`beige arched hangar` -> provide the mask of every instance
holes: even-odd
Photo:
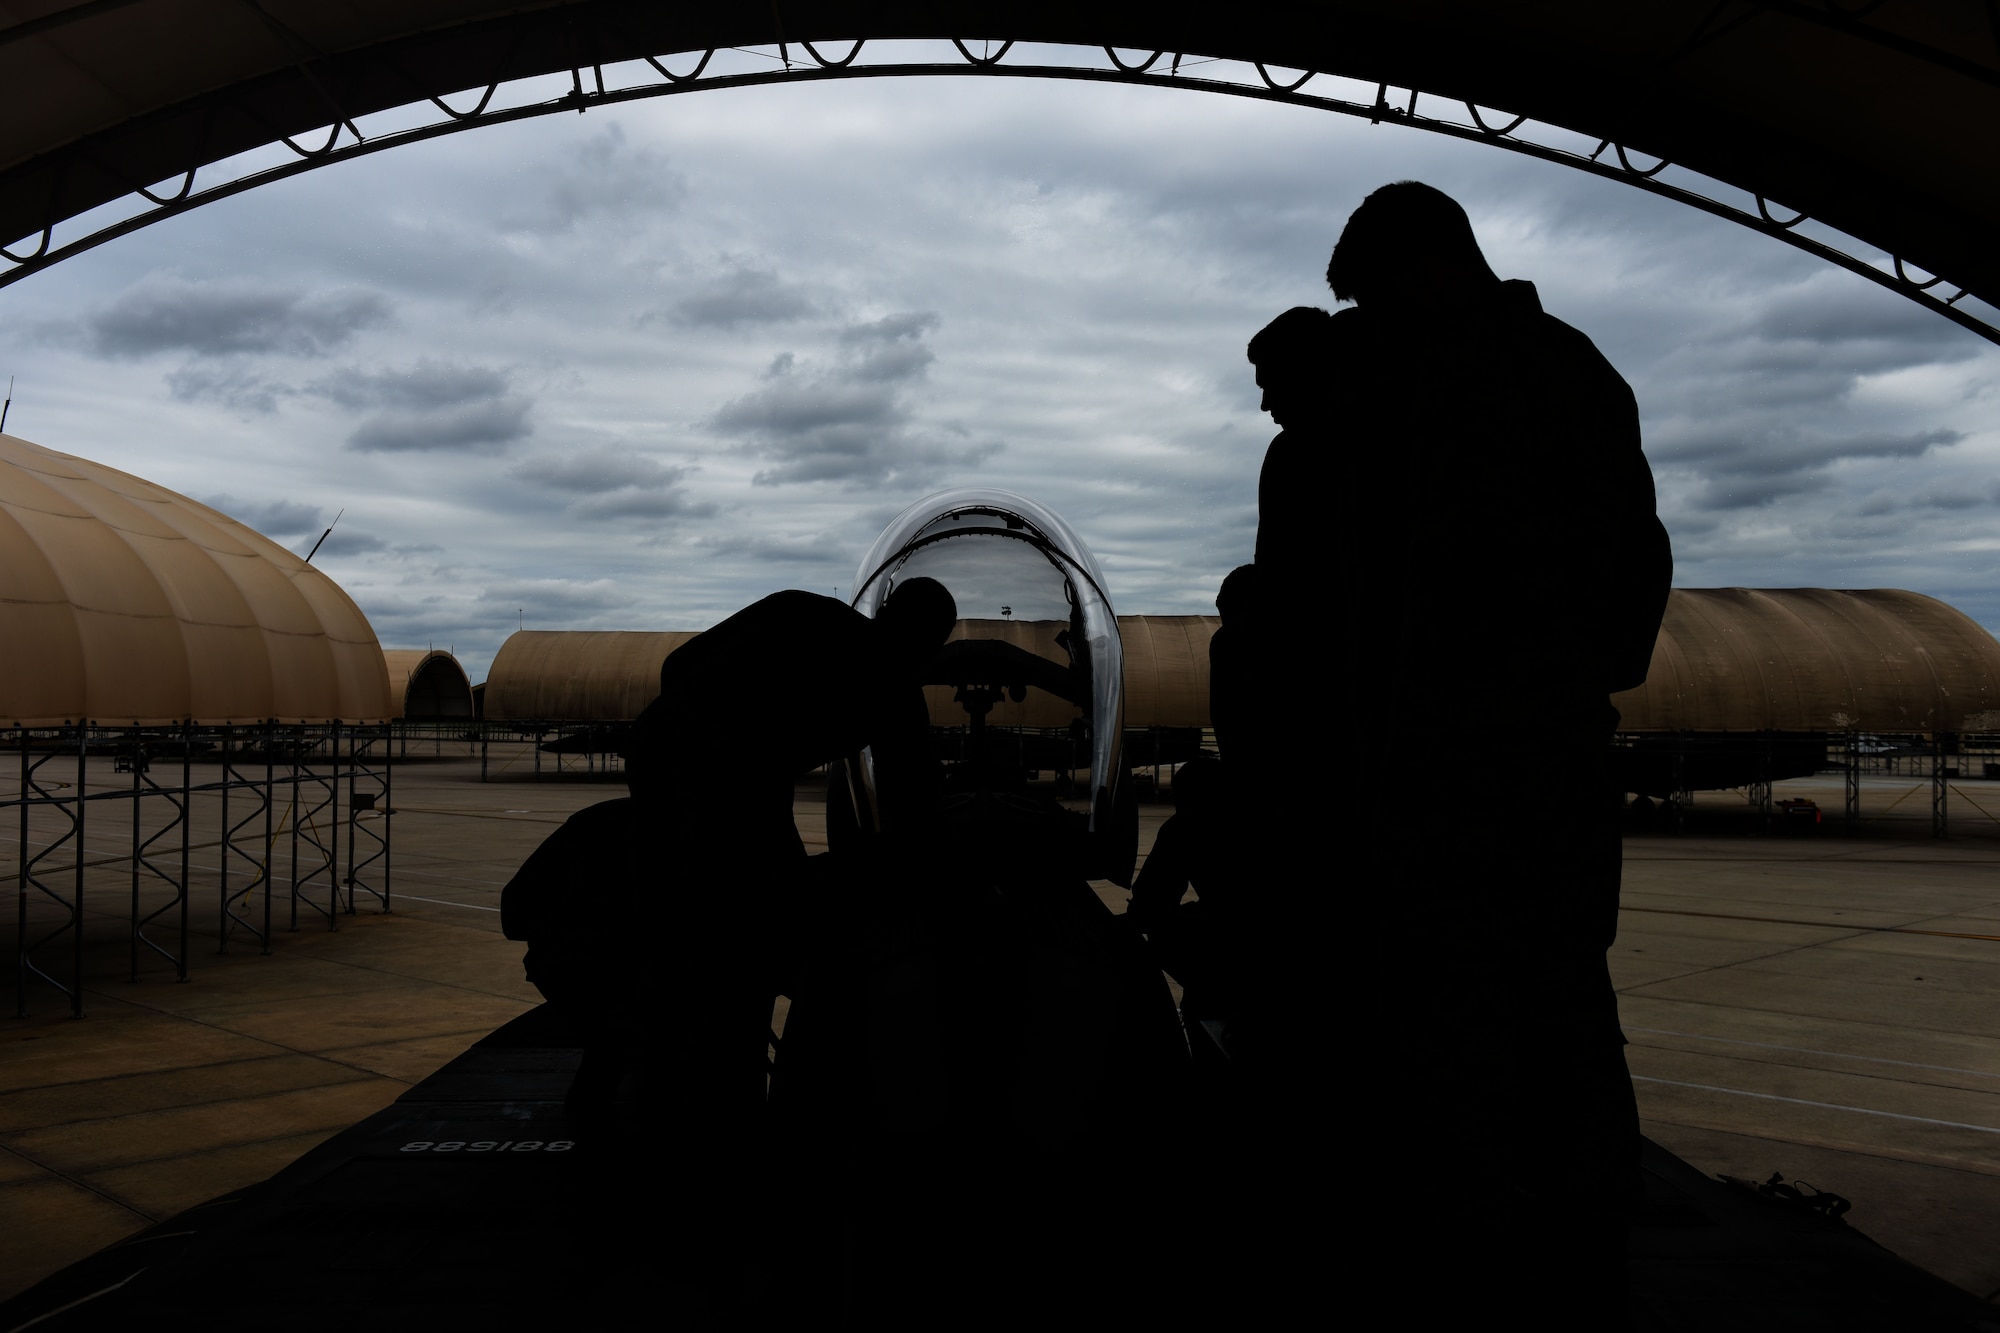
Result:
[[[658,695],[660,666],[670,652],[695,637],[697,632],[521,631],[509,636],[496,655],[485,685],[484,715],[491,722],[613,722],[633,720]]]
[[[1751,589],[1673,589],[1645,685],[1612,697],[1626,741],[1621,757],[1628,789],[1663,794],[1809,774],[1828,763],[1828,746],[1853,733],[1921,735],[2000,732],[2000,643],[1970,618],[1934,598],[1899,590]],[[659,663],[692,633],[526,632],[508,637],[487,684],[488,717],[501,721],[601,723],[630,720],[657,695]],[[1208,641],[1221,622],[1214,616],[1119,616],[1126,658],[1126,718],[1134,765],[1187,758],[1186,732],[1209,727]],[[1001,700],[987,718],[995,727],[1048,730],[1067,726],[1076,710],[1056,697],[1031,689],[1021,701]],[[1054,639],[1063,622],[961,621],[952,637],[998,637],[1053,661],[1064,658]],[[963,726],[966,717],[946,686],[926,689],[933,725]]]
[[[2000,731],[2000,645],[1980,626],[1944,602],[1905,590],[1677,589],[1671,594],[1645,685],[1613,697],[1625,743],[1615,752],[1618,779],[1625,790],[1663,798],[1678,792],[1730,788],[1812,774],[1888,747],[1933,750],[1940,775],[1948,765],[1942,754],[1964,734]]]
[[[378,640],[358,607],[329,577],[287,550],[220,512],[140,478],[12,436],[0,436],[0,726],[293,723],[375,723],[394,715],[388,674]]]
[[[397,719],[417,722],[470,721],[474,715],[472,687],[466,672],[452,653],[431,649],[383,650]]]
[[[1753,589],[1673,589],[1645,685],[1613,696],[1624,732],[2000,731],[2000,643],[1969,617],[1935,598],[1897,590]],[[487,683],[489,716],[503,720],[629,720],[657,695],[659,663],[693,633],[523,632],[507,638]],[[1208,726],[1208,642],[1220,622],[1213,616],[1120,616],[1125,651],[1128,726]],[[1055,638],[1063,622],[962,621],[951,637],[1000,637],[1038,655],[1062,660]],[[1002,701],[989,717],[993,725],[1041,727],[1066,725],[1073,710],[1052,696],[1032,692],[1021,702]],[[929,689],[934,724],[949,725],[957,711],[947,687]]]
[[[538,722],[628,722],[657,696],[660,665],[671,651],[697,636],[695,632],[525,631],[509,636],[496,656],[486,684],[486,718],[495,721]],[[1208,673],[1207,642],[1219,622],[1216,617],[1118,617],[1125,650],[1127,728],[1199,728],[1207,726]],[[999,637],[1054,661],[1064,659],[1054,640],[1063,622],[981,621],[960,623],[951,637]],[[1021,702],[1002,701],[988,717],[993,726],[1065,727],[1076,713],[1071,704],[1033,691]],[[947,686],[927,689],[934,725],[961,725],[965,718]]]
[[[1645,685],[1612,697],[1626,732],[1958,733],[2000,731],[2000,642],[1966,615],[1934,598],[1899,590],[1753,589],[1674,589],[1670,598]]]
[[[496,656],[484,690],[484,718],[490,722],[552,726],[562,734],[543,748],[616,752],[627,723],[658,695],[660,665],[668,654],[698,635],[694,632],[525,631],[509,636]],[[1125,656],[1126,754],[1133,766],[1184,761],[1198,752],[1208,719],[1208,641],[1220,621],[1215,617],[1119,616]],[[1020,702],[1002,699],[987,716],[989,726],[1050,733],[1067,727],[1078,714],[1074,706],[1044,691],[1028,690]],[[1066,621],[962,620],[950,637],[1000,638],[1055,662],[1067,659],[1055,640]],[[968,719],[947,685],[925,689],[933,726],[964,727]],[[1065,767],[1066,742],[1042,762],[1044,767]]]
[[[357,844],[352,802],[387,796],[387,775],[370,770],[354,726],[388,721],[394,711],[382,649],[361,610],[326,574],[233,519],[154,483],[11,436],[0,435],[0,727],[19,748],[23,791],[0,794],[0,806],[40,807],[18,864],[22,911],[37,916],[39,938],[23,938],[17,973],[24,997],[31,980],[64,995],[73,1017],[84,1013],[82,929],[87,866],[101,876],[125,876],[126,857],[104,855],[106,830],[131,829],[129,902],[135,954],[189,975],[189,903],[217,892],[219,937],[268,945],[275,885],[285,883],[294,913],[302,904],[332,920],[336,898],[367,894],[389,903],[388,822],[373,822]],[[155,728],[174,729],[180,777],[141,783]],[[191,791],[238,793],[238,821],[196,829]],[[323,812],[274,843],[270,819],[285,784],[300,808]],[[86,787],[92,800],[116,794],[132,803],[94,818],[91,847],[64,830],[81,830]],[[130,787],[89,782],[107,749],[134,772]],[[295,732],[279,743],[268,724],[300,728],[310,746],[333,742],[301,776]],[[197,750],[223,764],[192,786],[191,761]],[[242,726],[235,743],[189,731]],[[245,739],[263,757],[241,767]],[[241,872],[212,879],[218,861]]]

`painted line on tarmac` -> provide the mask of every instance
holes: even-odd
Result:
[[[1912,927],[1873,926],[1857,923],[1839,923],[1682,909],[1635,906],[1621,906],[1621,911],[1684,916],[1763,923],[1796,925],[1860,933],[1899,933],[1935,937],[2000,942],[2000,935],[1935,930]]]
[[[1755,1092],[1739,1089],[1699,1084],[1632,1074],[1633,1082],[1644,1082],[1825,1109],[1832,1109],[1871,1116],[2000,1135],[2000,1128],[1931,1118]]]
[[[551,824],[562,824],[568,817],[554,811],[540,812],[531,810],[518,812],[463,809],[401,805],[396,807],[398,813],[422,813],[446,816],[509,820],[513,822],[527,822]],[[519,815],[533,815],[542,813],[557,815],[557,818],[520,818]]]
[[[395,898],[399,901],[413,901],[452,906],[496,913],[503,910],[497,907],[490,907],[438,899],[421,897],[404,893],[396,893]]]
[[[2000,1078],[2000,1072],[1984,1071],[1830,1051],[1657,1029],[1627,1026],[1625,1031],[1772,1050],[1816,1055],[1834,1059],[1858,1061],[1986,1078]]]

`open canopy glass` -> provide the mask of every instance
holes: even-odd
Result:
[[[1001,490],[972,488],[935,493],[904,510],[883,531],[857,570],[852,606],[872,617],[902,579],[932,577],[952,592],[961,618],[957,632],[932,667],[930,684],[953,686],[974,732],[983,727],[994,705],[1026,705],[1015,714],[1037,726],[1069,726],[1087,743],[1090,762],[1090,832],[1105,835],[1118,821],[1113,809],[1122,793],[1123,649],[1101,569],[1081,538],[1055,513],[1032,499]],[[863,754],[862,783],[873,792],[872,757]]]

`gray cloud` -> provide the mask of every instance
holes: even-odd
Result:
[[[462,449],[475,451],[498,450],[529,433],[526,402],[517,398],[497,401],[469,403],[427,412],[395,412],[379,414],[363,422],[348,436],[348,447],[361,452],[397,452]]]
[[[907,312],[841,331],[836,363],[818,371],[800,369],[792,353],[779,354],[769,366],[763,386],[724,405],[711,422],[718,433],[746,440],[745,450],[771,464],[753,475],[754,485],[840,480],[854,489],[928,477],[947,467],[971,467],[1001,450],[999,442],[953,445],[912,436],[906,392],[922,380],[935,357],[922,338],[940,324],[935,312]]]
[[[840,344],[856,356],[848,372],[854,380],[866,383],[895,383],[920,377],[936,357],[923,342],[924,335],[939,328],[940,320],[936,312],[904,312],[844,329],[839,336]]]
[[[715,504],[690,502],[683,488],[674,487],[664,490],[626,490],[577,502],[569,511],[572,516],[584,519],[639,518],[706,518],[718,512]]]
[[[670,314],[675,322],[684,326],[732,329],[747,325],[763,325],[793,322],[818,312],[818,308],[801,287],[784,282],[775,273],[738,265],[675,303]]]
[[[1944,427],[1905,435],[1882,433],[1838,437],[1819,431],[1783,427],[1766,430],[1751,438],[1730,438],[1711,432],[1681,436],[1671,435],[1646,447],[1656,466],[1693,466],[1708,476],[1796,476],[1820,471],[1846,459],[1918,457],[1935,448],[1952,445],[1964,438],[1961,432]]]
[[[715,504],[691,501],[681,482],[690,469],[666,466],[643,454],[606,447],[578,450],[563,456],[529,460],[508,471],[514,478],[555,490],[584,495],[566,510],[574,518],[589,520],[628,518],[706,518],[717,512]]]
[[[278,536],[320,531],[321,508],[281,500],[260,501],[242,500],[223,492],[203,498],[201,502],[266,536]]]
[[[563,456],[531,459],[509,470],[509,475],[521,480],[559,490],[586,493],[613,491],[628,487],[646,488],[671,486],[686,474],[686,468],[667,467],[642,454],[610,448],[596,448],[576,451]]]
[[[244,415],[269,415],[275,413],[280,399],[292,397],[298,392],[290,386],[254,373],[240,364],[207,365],[192,363],[169,373],[166,378],[169,390],[177,400],[190,403],[213,402]]]
[[[421,359],[408,369],[369,373],[349,368],[318,382],[312,388],[344,408],[363,409],[387,406],[421,411],[460,405],[472,400],[497,399],[505,395],[508,385],[504,373],[490,368]]]
[[[358,331],[387,323],[392,310],[386,298],[372,291],[338,290],[310,293],[293,288],[238,279],[199,283],[168,275],[153,275],[126,289],[104,306],[86,315],[81,323],[88,347],[99,356],[126,360],[175,350],[201,356],[262,353],[304,357],[324,354],[349,342]]]
[[[1988,483],[1984,485],[1971,485],[1955,490],[1929,490],[1912,495],[1878,490],[1864,497],[1854,511],[1858,515],[1871,517],[1902,513],[1967,511],[2000,504],[2000,483]]]
[[[517,580],[488,585],[478,598],[489,614],[512,621],[517,614],[541,623],[541,628],[555,628],[577,621],[581,613],[618,609],[633,605],[638,600],[615,580],[604,578],[587,580],[551,578]]]
[[[892,385],[855,383],[846,375],[796,376],[787,365],[764,387],[729,403],[716,414],[716,426],[727,434],[762,434],[781,437],[823,436],[830,440],[836,437],[864,448],[868,439],[899,426],[908,418]]]
[[[852,544],[825,533],[801,535],[763,535],[751,534],[699,539],[694,545],[706,554],[715,557],[740,557],[761,562],[790,563],[819,563],[831,560],[845,573],[852,562]]]
[[[377,535],[364,530],[337,525],[313,555],[316,563],[332,558],[372,553],[388,549],[390,544]],[[303,555],[311,550],[311,542],[301,542],[299,554]]]
[[[1932,362],[1957,362],[1977,354],[1977,347],[1954,326],[1906,300],[1890,300],[1839,273],[1819,269],[1810,278],[1761,302],[1750,330],[1770,342],[1817,345],[1822,357],[1836,347],[1843,362],[1858,369],[1882,370]]]
[[[1790,473],[1771,475],[1734,475],[1698,478],[1687,490],[1683,500],[1701,510],[1738,510],[1768,506],[1780,501],[1826,489],[1828,483],[1824,476]]]
[[[373,412],[348,435],[348,448],[363,452],[401,452],[439,450],[497,451],[530,434],[530,399],[511,392],[507,377],[495,369],[422,359],[409,369],[373,372],[346,369],[312,386],[313,391],[350,410]]]
[[[508,231],[561,235],[594,220],[648,218],[677,211],[689,195],[686,177],[671,166],[665,154],[650,146],[631,144],[619,122],[612,121],[540,169],[534,179],[536,187],[510,200],[501,213],[501,226]]]
[[[1869,494],[1886,464],[1901,467],[1966,442],[1965,430],[1897,407],[1899,374],[1931,374],[1978,354],[1977,346],[1947,323],[1839,272],[1796,261],[1774,263],[1768,275],[1730,259],[1722,276],[1694,276],[1693,256],[1656,280],[1645,301],[1665,319],[1644,319],[1653,351],[1632,376],[1646,418],[1647,452],[1654,464],[1671,530],[1690,550],[1731,551],[1771,564],[1754,535],[1778,511],[1787,530],[1840,517],[1837,537],[1823,540],[1797,530],[1791,539],[1827,560],[1827,541],[1859,541],[1861,512],[1884,513]],[[1711,282],[1707,301],[1676,299],[1676,282]]]
[[[1837,467],[1862,461],[1912,459],[1961,441],[1962,433],[1944,428],[1904,435],[1878,433],[1856,436],[1833,436],[1822,429],[1776,427],[1753,439],[1723,439],[1711,434],[1648,446],[1664,496],[1670,492],[1680,508],[1691,513],[1752,509],[1833,490]],[[1673,526],[1691,536],[1697,532],[1682,517]]]

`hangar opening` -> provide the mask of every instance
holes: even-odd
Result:
[[[1981,100],[1995,64],[1977,14],[1901,7],[1691,5],[1607,19],[1601,9],[1561,6],[1521,18],[1472,4],[1446,7],[1451,22],[1417,40],[1419,20],[1385,19],[1362,6],[1330,5],[1232,18],[1239,31],[1206,44],[1190,27],[1189,48],[1247,55],[1267,97],[1313,97],[1278,68],[1360,68],[1375,94],[1346,98],[1350,111],[1508,146],[1520,126],[1481,107],[1524,109],[1556,127],[1588,126],[1597,149],[1569,153],[1639,187],[1666,194],[1682,161],[1743,188],[1732,202],[1689,191],[1684,202],[1722,212],[1792,244],[1810,240],[1948,319],[1990,326],[1992,221],[1990,112]],[[256,6],[268,22],[239,31],[219,24],[218,49],[243,57],[244,79],[215,83],[204,65],[185,88],[85,106],[82,125],[61,123],[77,104],[31,76],[0,80],[36,112],[0,118],[41,138],[0,156],[11,200],[55,200],[80,181],[77,197],[24,210],[26,246],[10,246],[5,258],[32,267],[130,230],[137,214],[65,243],[54,235],[62,223],[119,192],[174,212],[257,182],[226,180],[214,195],[196,187],[212,145],[159,157],[134,150],[145,140],[200,144],[206,126],[255,124],[256,144],[314,127],[331,130],[324,149],[288,145],[306,165],[396,142],[362,120],[370,104],[362,88],[403,82],[383,102],[408,97],[412,64],[453,125],[482,114],[497,84],[460,76],[494,50],[503,36],[573,84],[548,110],[585,110],[625,91],[604,86],[606,45],[584,50],[634,11],[577,4],[561,11],[577,28],[530,29],[547,15],[458,18],[419,13],[372,32],[367,18],[286,20]],[[1041,35],[1100,39],[1120,79],[1147,55],[1125,43],[1183,36],[1172,20],[1112,6],[1084,6],[1073,19],[1034,12],[1023,19]],[[0,29],[0,60],[48,43],[62,59],[38,59],[29,74],[73,64],[92,27],[148,8],[140,4],[74,4]],[[809,6],[756,15],[756,35],[797,43],[818,66],[843,67],[830,38],[866,33],[867,10]],[[1810,34],[1795,65],[1764,60],[1774,44],[1762,29],[1779,22]],[[1463,101],[1466,114],[1448,130],[1423,121],[1437,95]],[[1842,250],[1810,235],[1823,216],[1863,243]],[[664,78],[694,78],[692,60],[660,71]],[[749,27],[700,34],[718,42],[751,34]],[[961,42],[968,64],[1003,60],[981,43],[976,61]],[[656,52],[717,48],[640,42]],[[487,98],[456,99],[452,90],[485,88]],[[1286,42],[1303,31],[1318,44]],[[464,36],[488,45],[450,46]]]
[[[452,653],[433,649],[385,649],[384,656],[393,698],[400,684],[400,706],[393,720],[398,758],[408,757],[411,736],[430,741],[433,755],[442,755],[446,740],[469,745],[474,738],[472,727],[476,712],[473,687],[462,665]]]

